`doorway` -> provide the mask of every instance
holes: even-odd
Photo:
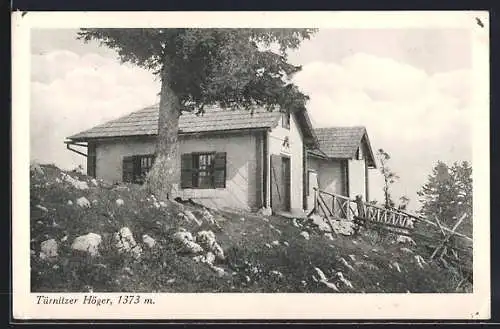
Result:
[[[291,211],[291,160],[288,156],[275,155],[271,155],[271,207],[275,212],[284,211]]]

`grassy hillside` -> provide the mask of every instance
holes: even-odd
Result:
[[[376,293],[387,292],[413,293],[422,292],[454,292],[459,279],[452,272],[436,263],[421,263],[419,256],[428,259],[427,250],[418,245],[397,242],[396,237],[378,236],[374,232],[363,231],[355,237],[339,235],[326,235],[313,225],[277,216],[264,217],[253,214],[212,210],[208,211],[199,205],[173,202],[160,203],[135,185],[112,186],[77,173],[62,171],[52,165],[32,166],[30,203],[31,215],[31,287],[33,292],[83,292],[88,291],[103,292],[298,292]],[[206,256],[208,247],[198,254],[186,253],[176,236],[176,232],[190,232],[194,236],[201,231],[212,231],[225,257]],[[99,234],[103,241],[98,245],[99,254],[94,256],[85,251],[73,250],[71,246],[76,238],[89,233]],[[129,227],[141,252],[138,258],[131,252],[120,252],[114,234],[124,227]],[[57,254],[47,255],[47,249],[41,250],[43,242],[52,239],[57,245]],[[143,239],[144,234],[156,241],[151,249]],[[76,200],[84,196],[90,204],[80,206]],[[189,211],[197,220],[190,219]]]

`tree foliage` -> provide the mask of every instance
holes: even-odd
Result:
[[[391,185],[395,183],[400,177],[394,173],[388,165],[388,162],[391,158],[389,154],[382,149],[379,149],[377,153],[377,157],[379,160],[381,165],[380,167],[380,171],[383,176],[384,180],[383,193],[384,191],[384,206],[387,208],[395,208],[395,203],[391,196],[390,189]]]
[[[432,219],[436,216],[449,227],[454,225],[459,218],[465,213],[468,217],[466,221],[462,224],[462,231],[467,234],[472,234],[472,195],[473,191],[472,186],[472,166],[466,161],[459,163],[455,161],[451,167],[439,160],[429,177],[427,182],[418,193],[422,206],[419,212],[424,216]]]
[[[146,69],[150,70],[163,79],[168,79],[171,89],[177,96],[184,110],[189,111],[203,112],[205,105],[219,104],[223,107],[240,108],[250,108],[254,105],[265,106],[271,109],[274,105],[289,109],[295,105],[303,105],[308,98],[290,81],[291,77],[302,68],[287,62],[287,50],[298,48],[303,39],[309,39],[315,31],[314,29],[248,29],[226,28],[216,29],[212,28],[202,29],[191,28],[185,29],[163,29],[80,29],[79,38],[85,41],[97,40],[102,44],[117,51],[122,62],[129,62]],[[161,77],[162,70],[167,64],[170,68],[168,77]],[[268,49],[274,44],[279,50],[275,52]]]
[[[84,41],[97,40],[103,45],[115,50],[122,62],[129,62],[151,71],[161,79],[161,84],[157,143],[155,163],[146,178],[145,186],[161,199],[168,198],[170,192],[175,193],[180,177],[179,163],[178,130],[179,117],[184,110],[203,115],[206,105],[217,105],[222,108],[238,109],[242,108],[253,111],[255,106],[264,107],[268,110],[278,109],[289,111],[304,107],[308,97],[299,90],[291,81],[292,76],[302,68],[287,62],[287,50],[298,48],[302,40],[309,39],[315,31],[314,29],[246,29],[226,28],[218,29],[210,28],[204,29],[184,28],[160,29],[81,29],[77,37]],[[271,51],[273,45],[278,51]]]

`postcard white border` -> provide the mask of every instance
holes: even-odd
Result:
[[[85,13],[69,12],[28,12],[24,16],[19,12],[12,13],[13,67],[12,74],[13,90],[12,131],[13,151],[12,156],[13,228],[13,315],[15,319],[260,319],[486,319],[490,317],[489,149],[489,15],[487,11],[475,12],[340,12],[324,11],[320,12],[89,12]],[[156,304],[139,307],[135,305],[91,306],[77,305],[36,305],[36,294],[30,293],[29,206],[29,139],[30,83],[30,28],[76,28],[80,27],[307,27],[330,28],[470,28],[473,36],[474,91],[476,111],[471,119],[473,126],[474,231],[474,293],[470,294],[140,294],[145,298],[153,297]],[[44,295],[82,297],[84,293],[44,294]],[[476,17],[481,18],[485,28],[478,27]],[[118,294],[94,294],[103,297]]]

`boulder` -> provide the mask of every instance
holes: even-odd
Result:
[[[51,239],[44,241],[41,243],[41,247],[40,258],[42,259],[53,258],[58,256],[58,245],[55,239]]]
[[[88,199],[84,197],[81,197],[76,200],[78,206],[82,208],[90,208],[91,206],[91,204]]]
[[[337,278],[346,286],[352,289],[353,289],[353,285],[352,284],[349,280],[345,278],[342,272],[337,272],[336,275]]]
[[[262,207],[257,213],[257,215],[262,216],[271,216],[272,214],[272,209],[270,208]]]
[[[143,241],[149,248],[153,248],[155,246],[156,242],[152,237],[146,234],[145,233],[142,237]]]
[[[310,238],[310,236],[308,232],[304,231],[303,231],[299,234],[303,237],[305,238],[303,239],[309,240]]]
[[[210,224],[215,224],[215,220],[212,214],[206,209],[204,209],[202,213],[202,217],[203,221],[204,221]]]
[[[202,221],[198,220],[190,210],[184,210],[184,214],[187,218],[189,220],[195,222],[200,226],[202,225]]]
[[[62,179],[67,182],[75,188],[81,190],[86,190],[89,188],[87,182],[83,181],[81,181],[72,177],[73,176],[63,173],[61,173]]]
[[[203,252],[203,248],[198,244],[195,242],[193,237],[191,233],[186,231],[179,231],[174,234],[173,238],[180,247],[178,251],[184,253],[190,253],[195,254]]]
[[[317,214],[314,214],[309,217],[309,220],[322,231],[327,232],[331,232],[331,228],[330,227],[326,221],[327,219]]]
[[[76,238],[75,239],[71,247],[74,250],[84,251],[89,253],[90,255],[94,256],[98,255],[98,247],[102,240],[101,236],[99,234],[91,233],[86,234],[88,235],[83,235]]]
[[[124,205],[124,201],[120,198],[115,201],[115,202],[117,206],[122,206]]]
[[[48,209],[46,207],[39,205],[38,205],[35,207],[45,212],[48,212]]]
[[[403,244],[407,244],[416,246],[416,244],[414,240],[410,237],[402,235],[399,235],[397,238],[396,242]]]
[[[225,258],[223,250],[219,244],[217,243],[215,235],[212,231],[200,231],[199,233],[198,231],[196,238],[196,242],[203,248],[208,251],[210,251],[214,254],[216,258],[220,260],[224,260]]]
[[[115,245],[119,252],[124,253],[132,253],[136,258],[140,257],[141,253],[142,253],[142,249],[136,242],[131,231],[128,227],[124,227],[114,234],[114,239],[116,243]]]
[[[72,200],[68,200],[67,204],[69,205],[73,205],[73,204]]]
[[[99,185],[96,179],[94,177],[93,180],[92,178],[90,182],[93,183],[91,184],[97,187]]]

